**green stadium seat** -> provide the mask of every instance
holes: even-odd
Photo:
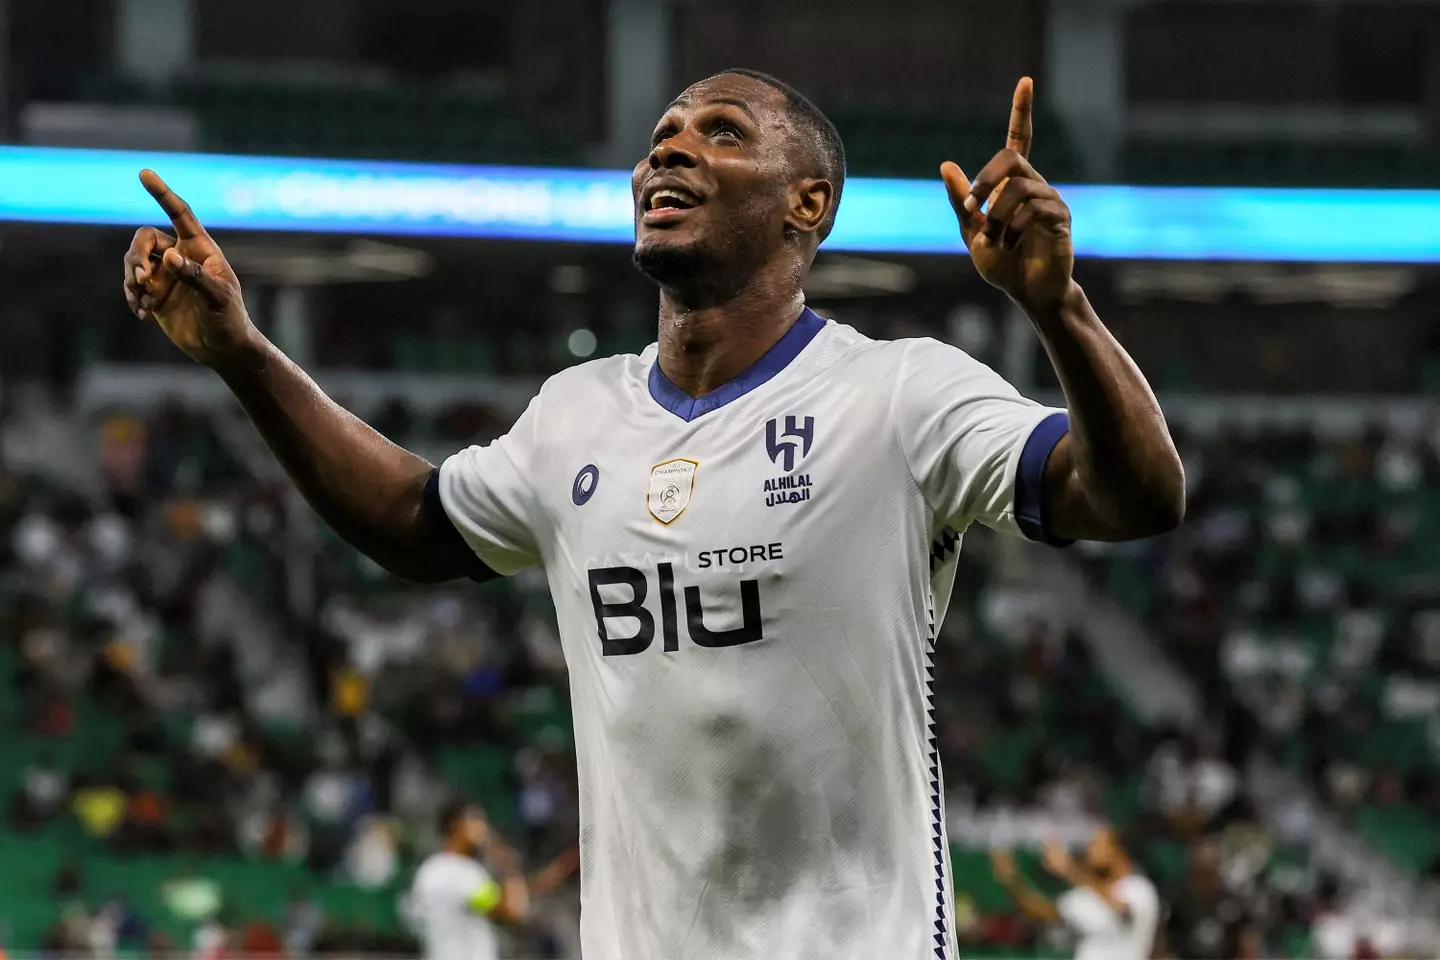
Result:
[[[937,177],[940,161],[952,159],[974,172],[1003,146],[1006,116],[987,113],[958,114],[926,105],[903,105],[854,102],[828,105],[826,110],[845,141],[849,171],[853,176]],[[1037,108],[1036,129],[1044,132],[1037,136],[1031,159],[1047,178],[1058,183],[1081,178],[1082,168],[1063,121]]]
[[[1389,187],[1440,187],[1440,149],[1432,145],[1394,146],[1323,142],[1249,141],[1230,143],[1202,142],[1136,136],[1128,140],[1122,148],[1121,164],[1123,181],[1143,184],[1206,185],[1373,187],[1379,183]]]
[[[1393,804],[1383,808],[1367,805],[1358,811],[1355,825],[1362,837],[1405,869],[1417,875],[1426,870],[1440,854],[1440,827],[1433,818],[1423,811],[1405,804]]]

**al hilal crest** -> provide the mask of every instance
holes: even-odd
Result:
[[[647,495],[647,505],[650,513],[662,523],[669,524],[681,515],[692,499],[695,476],[699,465],[697,461],[677,457],[652,467]]]

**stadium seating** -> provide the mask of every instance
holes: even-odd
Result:
[[[399,85],[323,84],[198,79],[172,91],[147,87],[122,79],[104,75],[90,78],[79,86],[78,96],[95,103],[158,103],[192,108],[200,119],[204,149],[210,152],[453,162],[576,165],[583,147],[573,136],[535,126],[500,95],[462,90],[413,89]]]
[[[500,94],[465,90],[413,89],[398,85],[297,83],[199,79],[171,92],[102,73],[77,80],[76,96],[95,103],[158,103],[192,108],[200,119],[204,148],[216,152],[573,166],[583,162],[583,144],[565,132],[540,128]],[[1369,187],[1373,186],[1430,188],[1440,185],[1440,147],[1426,143],[1398,146],[1380,143],[1251,138],[1194,142],[1135,133],[1122,144],[1119,160],[1120,180],[1139,184]],[[991,111],[959,111],[934,105],[855,102],[824,104],[846,143],[850,171],[854,176],[933,177],[939,161],[947,158],[978,166],[996,151],[1006,118]],[[1038,103],[1033,164],[1055,183],[1088,179],[1065,121]]]
[[[1006,115],[992,112],[960,112],[928,104],[904,105],[856,102],[823,105],[845,141],[849,171],[853,176],[935,178],[940,161],[950,159],[962,164],[972,176],[1004,145]],[[1052,182],[1070,182],[1081,175],[1082,168],[1063,120],[1037,106],[1035,121],[1036,137],[1031,161]]]
[[[0,806],[13,814],[0,829],[0,863],[21,865],[0,871],[0,923],[8,924],[10,945],[35,948],[52,941],[58,924],[77,902],[88,911],[123,894],[148,930],[185,945],[212,915],[235,927],[255,920],[279,926],[299,896],[325,911],[330,946],[407,948],[397,901],[429,828],[426,822],[393,818],[401,834],[398,869],[380,884],[361,886],[336,859],[312,856],[335,831],[305,806],[303,787],[318,761],[313,728],[254,717],[239,760],[275,772],[282,802],[303,815],[312,855],[271,855],[236,840],[234,812],[196,802],[189,779],[235,775],[191,760],[214,692],[139,708],[125,698],[128,685],[95,686],[94,671],[113,651],[91,645],[106,576],[56,600],[45,600],[45,564],[21,558],[0,588],[0,737],[8,763],[0,766]],[[395,732],[398,751],[448,790],[475,799],[531,859],[553,852],[552,840],[574,824],[537,824],[525,813],[523,756],[547,755],[563,779],[573,777],[573,733],[564,673],[526,637],[553,637],[553,615],[540,577],[449,592],[418,592],[390,581],[329,534],[321,534],[317,559],[322,609],[401,631],[447,620],[438,610],[463,610],[464,634],[436,626],[414,654],[388,661],[361,709],[356,728],[380,724]],[[1183,882],[1189,840],[1160,822],[1146,778],[1148,759],[1165,734],[1147,729],[1114,695],[1077,640],[994,620],[991,608],[1006,586],[992,580],[994,538],[976,533],[961,556],[960,583],[937,655],[937,719],[948,784],[960,810],[1042,809],[1047,792],[1066,781],[1106,784],[1097,811],[1124,829],[1148,872],[1165,891]],[[101,436],[145,437],[146,488],[132,532],[149,577],[159,570],[220,569],[286,632],[284,572],[271,525],[243,525],[224,537],[182,522],[208,505],[264,505],[270,495],[226,454],[213,421],[172,407],[145,425],[122,417]],[[1067,945],[1031,925],[1013,923],[1014,906],[991,876],[988,843],[959,828],[951,852],[965,954],[978,957],[1061,957]],[[28,480],[23,495],[0,483],[0,543],[20,543],[22,527],[42,515],[55,519],[83,568],[101,570],[105,556],[92,541],[94,512],[53,484]],[[171,597],[139,593],[142,619],[162,626],[148,659],[154,677],[190,690],[212,666],[193,657],[196,594]],[[120,787],[127,802],[149,789],[170,800],[164,847],[130,844],[121,826],[98,831],[76,814],[77,786]],[[37,699],[36,624],[58,626],[69,636],[67,669],[89,670],[92,678],[51,694],[71,712],[55,720]],[[1361,811],[1356,822],[1401,854],[1417,856],[1434,831],[1428,820]],[[14,814],[36,766],[58,773],[69,786],[59,809],[39,822],[17,822]],[[1142,564],[1115,557],[1100,562],[1117,584],[1128,576],[1138,606],[1157,605]],[[184,883],[214,885],[221,913],[182,909]],[[453,445],[448,426],[476,421],[442,416],[423,429]],[[1021,866],[1042,886],[1047,880],[1031,849],[1021,851]],[[1304,924],[1276,926],[1287,942],[1304,942]],[[243,795],[250,774],[223,781]],[[1227,830],[1224,816],[1206,829]],[[354,822],[338,840],[354,840]],[[283,645],[308,646],[298,635]]]
[[[1095,579],[1147,620],[1177,657],[1221,699],[1234,703],[1257,721],[1262,746],[1332,800],[1364,838],[1416,876],[1435,876],[1440,864],[1440,652],[1435,649],[1436,570],[1440,570],[1440,490],[1435,447],[1426,435],[1375,426],[1358,435],[1325,438],[1308,427],[1250,432],[1227,430],[1185,440],[1185,456],[1200,469],[1192,479],[1190,512],[1183,529],[1141,548],[1095,551],[1089,561]],[[1294,698],[1294,713],[1273,708]]]
[[[1133,137],[1124,144],[1120,164],[1123,182],[1164,185],[1227,185],[1293,187],[1434,187],[1440,184],[1440,148],[1428,145],[1404,146],[1359,142],[1306,143],[1293,140],[1260,140],[1188,142],[1182,140]]]
[[[0,825],[0,862],[18,866],[0,871],[0,917],[8,926],[11,946],[42,946],[73,901],[94,906],[124,894],[146,926],[178,943],[190,943],[205,916],[176,913],[167,892],[177,880],[203,878],[222,891],[223,915],[235,922],[258,919],[278,925],[296,891],[301,889],[341,928],[362,922],[392,936],[404,930],[395,906],[409,870],[374,889],[357,886],[328,867],[317,873],[301,860],[230,852],[202,855],[183,839],[216,818],[218,812],[173,800],[169,850],[126,849],[113,831],[95,836],[71,810],[69,797],[43,825]],[[69,690],[73,717],[56,729],[37,725],[34,668],[22,650],[26,619],[17,611],[34,600],[33,584],[23,572],[0,595],[0,623],[11,624],[0,638],[0,734],[7,761],[0,769],[0,807],[13,808],[31,768],[46,767],[71,785],[120,783],[130,795],[146,787],[173,799],[184,793],[178,780],[188,775],[180,759],[191,752],[203,704],[177,705],[160,713],[158,733],[136,757],[134,711],[85,685]],[[529,685],[503,703],[503,735],[497,740],[463,738],[422,750],[436,774],[454,790],[481,803],[507,836],[525,836],[517,800],[514,769],[516,749],[574,750],[568,699],[562,675]],[[1057,695],[1026,724],[985,744],[973,767],[990,788],[1017,795],[1028,790],[1047,744],[1046,725],[1064,703]],[[285,603],[280,558],[267,540],[242,534],[222,544],[214,559],[264,608],[277,609]],[[236,467],[213,445],[217,429],[203,417],[181,417],[184,429],[170,437],[182,463],[209,463],[201,482],[213,493],[236,483]],[[375,576],[331,535],[324,535],[322,565],[332,593],[358,589],[402,604],[410,594]],[[1009,910],[1007,898],[991,879],[986,851],[955,847],[953,863],[962,892],[984,913]],[[306,762],[307,735],[299,729],[269,724],[259,733],[261,753],[273,763]],[[6,511],[12,525],[1,531],[13,541],[17,524],[36,513],[63,517],[67,492],[36,481],[22,507]],[[164,672],[185,668],[185,648],[195,642],[183,618],[163,631],[154,657]],[[62,608],[48,609],[70,631],[84,631],[94,592],[83,588]],[[551,615],[542,590],[533,585],[506,588],[496,602]],[[377,693],[376,711],[404,730],[413,707],[388,698]],[[150,548],[184,553],[187,542],[172,532],[149,544]],[[80,865],[77,889],[57,897],[56,882],[73,865]],[[969,609],[955,611],[956,623],[976,623],[979,590],[968,597]],[[1095,738],[1079,735],[1064,741],[1077,754],[1096,747]],[[992,634],[976,631],[996,657],[1013,657]],[[176,507],[157,494],[150,521]],[[89,516],[83,510],[68,521],[77,537]],[[966,575],[982,584],[983,568],[976,565]],[[1092,675],[1085,689],[1104,693]],[[149,614],[170,621],[157,606]],[[949,700],[965,699],[958,687]]]

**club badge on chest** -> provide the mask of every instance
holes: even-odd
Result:
[[[647,506],[652,516],[663,524],[670,524],[681,515],[692,500],[696,473],[700,464],[696,461],[684,458],[674,458],[655,465],[650,474],[647,496]]]

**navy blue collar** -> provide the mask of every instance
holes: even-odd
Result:
[[[650,394],[658,404],[683,420],[689,422],[742,396],[764,384],[788,366],[828,322],[807,307],[787,332],[752,366],[730,381],[699,397],[693,397],[673,385],[662,372],[657,358],[650,370],[648,381]]]

